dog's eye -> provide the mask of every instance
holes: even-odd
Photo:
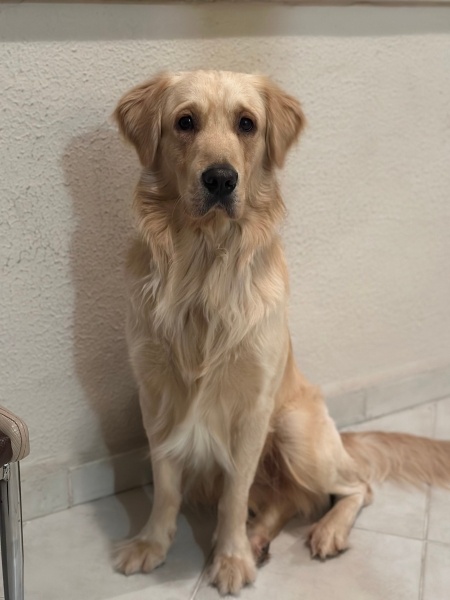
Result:
[[[194,123],[192,117],[189,115],[185,115],[180,118],[178,122],[178,126],[181,130],[185,131],[192,130],[194,127]]]
[[[240,120],[239,125],[239,129],[244,132],[248,133],[249,132],[254,128],[254,124],[252,120],[251,119],[246,117],[242,117]]]

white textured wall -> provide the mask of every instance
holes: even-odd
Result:
[[[142,444],[143,436],[123,338],[122,263],[130,228],[129,203],[139,166],[131,150],[123,146],[107,120],[118,97],[129,87],[162,68],[186,69],[204,67],[266,72],[302,99],[310,125],[300,146],[291,156],[282,180],[290,215],[284,231],[292,281],[292,327],[297,355],[306,373],[321,385],[373,377],[381,373],[435,361],[450,362],[450,12],[445,9],[301,8],[224,5],[169,7],[126,5],[0,5],[0,267],[0,400],[27,418],[32,434],[32,462],[59,461],[74,465]]]

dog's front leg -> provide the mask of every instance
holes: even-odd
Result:
[[[142,530],[136,537],[117,545],[114,564],[117,570],[127,575],[139,572],[148,573],[163,563],[175,535],[177,519],[182,499],[181,487],[182,473],[182,464],[166,456],[159,457],[157,453],[158,444],[153,432],[153,425],[154,418],[150,409],[151,404],[145,391],[141,387],[140,400],[144,424],[149,442],[151,453],[154,495],[150,518]]]
[[[164,458],[159,460],[152,460],[154,489],[154,498],[150,518],[138,536],[118,545],[114,563],[117,570],[127,575],[139,572],[149,573],[164,562],[176,530],[176,522],[182,498],[180,490],[181,482],[181,468],[175,463],[169,459]]]
[[[239,421],[234,437],[233,450],[234,469],[224,475],[224,489],[219,502],[215,549],[213,562],[210,572],[210,580],[219,590],[221,594],[236,594],[244,585],[254,582],[256,575],[256,566],[246,531],[249,491],[253,482],[260,455],[266,438],[271,409],[271,401],[266,398],[258,400],[257,406],[252,407]]]

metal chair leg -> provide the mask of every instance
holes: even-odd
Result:
[[[3,478],[0,482],[0,507],[1,529],[1,544],[5,600],[24,600],[24,583],[22,521],[20,478],[20,470],[18,461],[3,466]]]

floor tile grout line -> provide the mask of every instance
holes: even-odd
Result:
[[[426,507],[423,534],[423,543],[421,561],[421,569],[419,587],[419,600],[423,600],[425,585],[428,544],[429,520],[430,514],[431,496],[432,490],[430,485],[428,485],[426,499]],[[435,439],[437,419],[437,402],[434,402],[433,407],[433,424],[432,435]]]
[[[437,545],[442,546],[442,547],[447,549],[450,548],[450,543],[439,541],[434,540],[430,539],[432,540],[426,540],[426,542],[431,544],[433,545]]]
[[[419,600],[423,600],[424,591],[425,583],[425,573],[427,558],[427,553],[428,545],[427,540],[423,540],[422,552],[421,557],[421,570],[419,584]]]
[[[431,500],[432,488],[429,484],[428,486],[426,498],[426,507],[424,524],[423,533],[423,538],[426,542],[428,540],[429,528],[429,522],[430,510]]]
[[[423,537],[426,542],[428,540],[429,526],[429,520],[431,500],[432,489],[430,485],[427,486],[426,509],[425,520],[424,524]],[[435,437],[437,422],[437,402],[434,402],[433,406],[432,431],[433,438]]]
[[[196,597],[202,583],[204,576],[206,573],[212,561],[213,554],[213,550],[211,550],[199,575],[192,592],[189,597],[188,600],[195,600],[195,596]]]
[[[385,535],[394,537],[418,542],[422,542],[426,540],[420,537],[414,537],[402,535],[401,534],[384,531],[379,531],[371,529],[358,526],[355,525],[353,528],[355,530],[367,532],[376,534],[381,535]]]

